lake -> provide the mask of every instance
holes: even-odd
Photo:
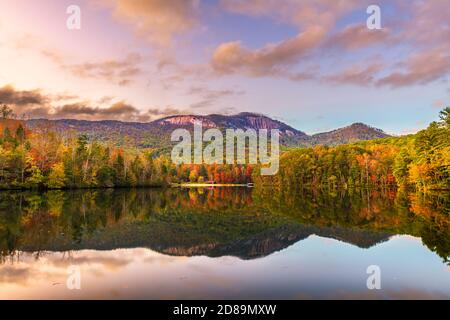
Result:
[[[400,191],[351,191],[334,193],[313,191],[277,193],[269,189],[231,188],[197,189],[173,189],[93,190],[33,192],[0,192],[0,299],[322,299],[410,299],[425,298],[450,299],[450,194],[425,195]],[[368,289],[368,278],[377,276],[380,289]],[[79,284],[80,289],[70,290],[67,282]],[[377,268],[376,274],[367,271],[370,266]]]

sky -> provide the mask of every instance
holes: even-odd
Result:
[[[235,114],[241,112],[257,112],[275,118],[308,133],[323,132],[361,121],[394,134],[405,134],[418,131],[437,118],[440,109],[450,104],[450,0],[208,0],[0,0],[0,101],[11,106],[19,116],[29,118],[69,118],[95,120],[104,119],[146,122],[172,114]],[[374,4],[380,8],[381,30],[367,28],[368,6]],[[73,4],[80,9],[80,29],[67,28],[67,20],[73,19],[73,12],[66,12]]]

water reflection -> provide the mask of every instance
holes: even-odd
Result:
[[[341,298],[364,297],[370,298],[421,297],[450,298],[450,270],[448,265],[450,252],[449,195],[422,195],[400,192],[380,193],[363,191],[339,194],[307,193],[296,196],[243,188],[219,188],[215,189],[122,190],[54,191],[44,193],[22,192],[0,192],[0,245],[2,264],[0,268],[0,297],[93,298]],[[371,264],[381,265],[385,280],[382,292],[368,292],[366,286],[366,267]],[[68,265],[82,266],[84,288],[79,292],[68,291],[65,286]]]

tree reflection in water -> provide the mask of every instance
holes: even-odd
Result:
[[[397,234],[420,237],[425,245],[448,263],[450,254],[450,194],[427,195],[395,191],[381,193],[376,191],[356,190],[333,194],[315,191],[295,195],[266,189],[229,188],[193,189],[126,189],[32,192],[0,192],[0,247],[2,260],[14,257],[17,252],[32,252],[38,257],[41,251],[68,251],[86,249],[109,250],[119,248],[145,247],[169,255],[185,256],[206,255],[212,257],[231,255],[245,260],[266,256],[314,234],[343,241],[364,248],[368,248]]]

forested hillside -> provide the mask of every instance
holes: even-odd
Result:
[[[217,128],[223,131],[227,129],[255,130],[266,129],[278,129],[280,133],[280,142],[283,146],[292,147],[306,147],[316,145],[338,145],[363,140],[369,140],[387,137],[389,136],[381,130],[361,123],[357,123],[346,127],[327,132],[309,135],[282,122],[263,115],[245,112],[234,115],[222,115],[214,114],[205,116],[193,115],[179,115],[167,117],[147,123],[114,121],[110,120],[92,121],[69,119],[50,120],[46,119],[33,119],[26,121],[26,125],[32,130],[37,132],[50,129],[65,137],[72,134],[85,135],[91,139],[118,147],[131,146],[142,149],[150,148],[157,149],[160,154],[169,154],[171,149],[170,135],[175,130],[181,128],[192,131],[194,122],[201,122],[205,130],[211,128]]]
[[[428,128],[412,135],[360,142],[332,147],[318,146],[312,148],[292,149],[282,154],[280,161],[280,172],[274,176],[262,177],[257,174],[253,175],[255,182],[259,185],[270,185],[280,189],[293,190],[315,187],[341,188],[358,187],[374,187],[381,188],[411,186],[418,190],[450,190],[450,107],[440,112],[440,121],[431,123]]]
[[[238,165],[234,166],[228,165],[187,165],[175,166],[168,155],[160,155],[159,150],[133,147],[119,147],[90,138],[86,135],[73,132],[64,135],[50,126],[45,125],[32,130],[28,129],[25,122],[4,117],[0,122],[0,189],[32,189],[89,188],[163,186],[173,182],[201,182],[213,180],[217,183],[246,183],[251,181],[252,170],[250,166]]]
[[[167,154],[156,148],[140,148],[132,145],[121,147],[73,131],[62,133],[50,126],[45,125],[29,129],[24,121],[8,119],[6,109],[3,117],[0,121],[0,189],[116,187],[161,186],[176,182],[185,182],[246,183],[254,181],[258,186],[266,184],[282,189],[295,190],[306,188],[332,188],[370,187],[381,188],[411,186],[422,191],[439,189],[450,190],[450,108],[446,108],[440,114],[440,121],[431,123],[428,128],[413,135],[398,137],[391,137],[336,146],[325,146],[321,145],[310,148],[295,148],[284,151],[281,156],[279,173],[273,176],[262,177],[259,170],[249,165],[189,165],[175,166]],[[125,132],[122,137],[125,141],[128,137]]]
[[[310,137],[310,143],[313,145],[336,145],[349,143],[356,142],[362,140],[371,140],[389,137],[389,135],[379,129],[371,127],[362,123],[355,123],[351,125],[343,128],[342,128],[328,132],[316,134]]]

